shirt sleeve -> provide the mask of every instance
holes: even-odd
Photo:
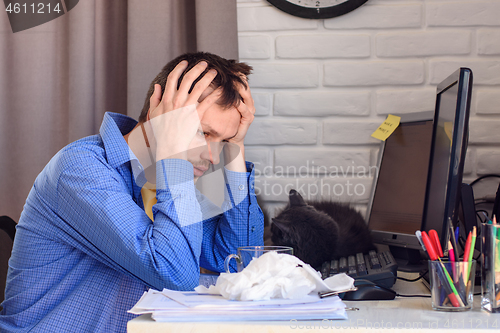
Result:
[[[184,290],[192,290],[199,282],[199,264],[203,234],[203,225],[194,187],[192,166],[189,162],[181,160],[166,160],[157,162],[157,203],[154,207],[155,222],[150,220],[144,211],[134,200],[119,173],[104,161],[100,160],[90,152],[80,152],[64,163],[59,175],[57,185],[57,206],[56,211],[60,218],[60,223],[73,246],[112,268],[133,276],[149,286],[160,290],[164,288]]]
[[[262,212],[257,202],[254,188],[255,178],[254,164],[246,161],[247,172],[236,172],[225,169],[226,186],[225,197],[222,207],[223,213],[204,221],[203,226],[203,238],[202,251],[200,261],[200,265],[205,268],[214,271],[222,272],[224,268],[224,261],[227,255],[232,253],[236,253],[238,247],[263,245],[263,234],[264,224]]]

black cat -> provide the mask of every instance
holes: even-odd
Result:
[[[323,262],[360,253],[366,253],[371,250],[376,250],[371,237],[370,232],[361,214],[347,205],[328,201],[316,202],[306,202],[298,192],[292,189],[289,194],[289,203],[279,215],[274,218],[270,228],[272,233],[271,240],[274,245],[287,246],[293,247],[295,256],[319,270]]]

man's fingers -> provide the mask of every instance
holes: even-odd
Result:
[[[202,119],[204,114],[206,110],[216,102],[218,101],[222,94],[222,87],[219,87],[216,89],[205,98],[203,100],[197,107],[197,109],[200,120]]]
[[[253,110],[253,114],[255,112],[254,103],[254,101],[251,95],[250,89],[247,85],[247,87],[241,84],[237,84],[237,90],[243,100],[243,103],[248,106],[251,111]],[[245,83],[246,82],[246,78],[244,78]]]
[[[241,114],[242,118],[249,118],[253,119],[255,111],[255,109],[253,108],[248,107],[246,104],[242,103],[240,103],[240,104],[237,108],[238,112]]]
[[[206,61],[201,61],[188,71],[184,76],[181,83],[173,102],[175,107],[179,107],[184,106],[189,95],[189,91],[193,83],[205,70],[208,65]]]
[[[176,66],[169,74],[167,77],[167,80],[163,97],[163,99],[167,101],[171,101],[174,97],[177,91],[177,84],[180,77],[188,65],[188,63],[185,59],[178,64]]]
[[[212,82],[217,75],[217,71],[214,69],[210,69],[196,84],[190,94],[186,102],[186,105],[195,104],[199,101],[200,98]]]

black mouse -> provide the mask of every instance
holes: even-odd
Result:
[[[391,289],[379,286],[372,282],[368,280],[359,279],[355,280],[354,284],[358,289],[355,291],[346,292],[341,298],[344,300],[391,300],[395,299],[396,292]]]

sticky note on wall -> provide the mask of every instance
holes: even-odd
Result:
[[[399,116],[391,115],[389,114],[384,122],[373,132],[371,136],[377,139],[384,141],[393,133],[395,129],[399,126],[401,118]]]

